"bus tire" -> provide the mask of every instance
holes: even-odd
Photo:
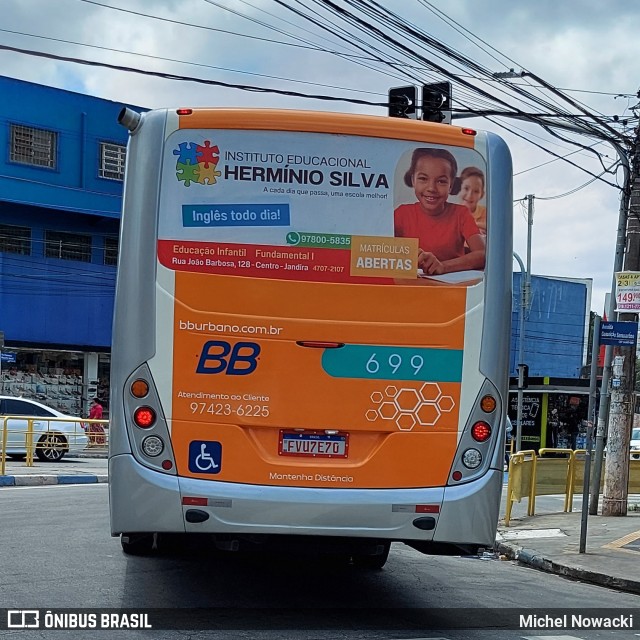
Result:
[[[128,555],[143,556],[150,555],[157,551],[157,533],[123,533],[120,538],[122,549],[124,553]]]
[[[383,549],[382,553],[373,555],[367,554],[354,554],[352,557],[352,561],[354,566],[359,568],[371,570],[379,570],[383,568],[387,561],[390,550],[390,542],[387,542],[382,545]]]

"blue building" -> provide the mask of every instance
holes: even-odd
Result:
[[[122,104],[80,94],[0,76],[0,145],[4,152],[0,157],[0,330],[4,335],[0,392],[41,398],[64,411],[84,412],[86,400],[98,391],[106,398],[107,388],[97,389],[99,379],[107,380],[121,204],[127,131],[116,123]]]
[[[524,312],[524,328],[522,336],[522,363],[528,365],[528,385],[523,398],[522,433],[523,449],[568,446],[569,434],[567,430],[571,424],[587,419],[589,380],[580,377],[586,364],[589,345],[591,295],[591,279],[572,279],[533,275],[531,279],[529,299]],[[517,424],[517,371],[520,343],[520,315],[522,311],[521,283],[522,275],[514,272],[510,358],[511,387],[509,414],[513,423]],[[584,446],[584,432],[579,434],[578,445]]]
[[[529,298],[525,313],[523,340],[524,363],[528,364],[530,377],[580,378],[587,354],[590,317],[591,293],[591,281],[587,279],[582,280],[532,275]],[[512,327],[510,349],[510,376],[517,376],[517,369],[519,349],[519,318],[521,311],[521,273],[514,273],[513,282]]]

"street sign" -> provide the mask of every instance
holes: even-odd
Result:
[[[615,274],[616,280],[616,312],[640,313],[640,272],[635,272],[629,271],[627,272],[618,272]]]
[[[634,322],[601,322],[600,345],[623,346],[635,346],[637,340],[638,328],[638,323]]]
[[[0,362],[13,363],[17,362],[16,361],[16,355],[15,353],[7,352],[0,352]]]

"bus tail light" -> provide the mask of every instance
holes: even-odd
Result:
[[[160,437],[153,435],[145,437],[142,441],[141,448],[145,455],[152,457],[156,457],[160,455],[164,450],[164,443]]]
[[[488,472],[501,471],[504,457],[501,446],[501,426],[503,410],[503,404],[502,397],[493,383],[487,379],[479,390],[464,428],[460,434],[455,458],[450,469],[449,484],[456,485],[473,481],[481,477]]]
[[[134,421],[137,426],[143,429],[147,429],[151,427],[155,424],[156,418],[156,413],[152,408],[147,406],[143,406],[136,409],[133,416]]]
[[[462,464],[469,469],[476,469],[481,465],[483,458],[481,452],[477,449],[471,448],[466,450],[463,454],[462,459]]]
[[[137,398],[142,398],[147,396],[149,392],[149,385],[147,381],[143,379],[138,378],[132,383],[130,389],[133,396]]]
[[[480,405],[482,410],[486,413],[491,413],[496,410],[497,403],[496,399],[492,395],[486,394],[481,400]]]
[[[472,427],[471,432],[473,439],[479,442],[485,442],[490,438],[491,434],[491,428],[489,424],[483,421],[477,421]]]
[[[171,438],[167,423],[154,381],[153,376],[147,364],[143,364],[133,371],[125,383],[124,405],[129,442],[131,446],[131,451],[138,462],[159,472],[172,475],[177,475],[175,460]]]

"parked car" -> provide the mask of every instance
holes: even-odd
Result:
[[[13,458],[23,458],[27,455],[26,437],[28,426],[28,418],[33,418],[33,440],[35,447],[35,453],[40,460],[54,462],[61,460],[68,451],[82,449],[87,446],[88,438],[78,418],[64,414],[41,403],[30,399],[7,396],[0,396],[0,450],[2,446],[5,417],[13,416],[6,421],[7,425],[6,456]],[[21,416],[20,420],[14,416]]]
[[[640,460],[640,427],[632,429],[630,445],[630,451],[631,459],[636,460]]]

